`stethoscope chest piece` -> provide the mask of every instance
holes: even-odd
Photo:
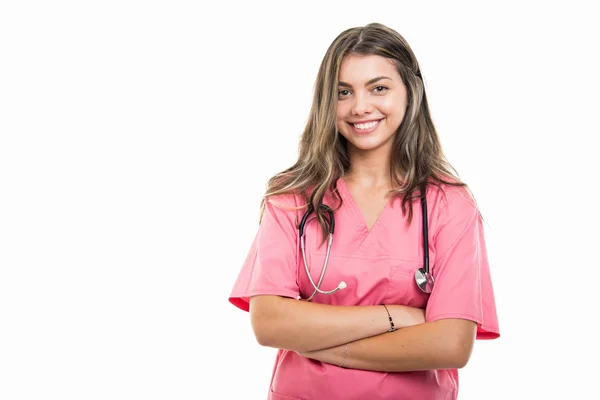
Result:
[[[418,286],[424,293],[431,293],[433,288],[434,282],[433,276],[429,272],[425,272],[425,268],[418,268],[415,273],[415,279]]]

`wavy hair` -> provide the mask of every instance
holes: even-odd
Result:
[[[371,23],[365,26],[348,29],[339,34],[329,47],[321,63],[316,80],[312,104],[307,122],[300,139],[298,159],[292,166],[269,179],[266,192],[261,202],[260,220],[264,212],[265,203],[270,196],[289,193],[300,194],[306,202],[305,206],[312,206],[322,229],[322,244],[327,238],[326,215],[318,206],[328,191],[332,191],[339,202],[336,208],[343,202],[334,184],[348,169],[350,164],[347,148],[347,141],[336,129],[336,115],[340,66],[347,55],[378,55],[393,61],[407,89],[407,111],[393,139],[390,167],[390,177],[394,188],[390,194],[402,197],[401,209],[405,213],[408,208],[408,224],[412,222],[414,201],[422,196],[426,184],[438,186],[443,191],[441,184],[456,186],[466,186],[444,156],[439,138],[430,114],[422,75],[416,58],[407,41],[396,31],[379,23]]]

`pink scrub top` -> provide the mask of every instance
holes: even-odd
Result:
[[[366,227],[363,216],[342,178],[336,183],[343,202],[335,213],[335,230],[328,266],[320,289],[331,290],[344,280],[348,287],[330,295],[317,294],[311,301],[331,305],[366,305],[397,304],[426,309],[426,322],[447,318],[460,318],[474,321],[478,324],[477,339],[493,339],[499,337],[498,319],[486,250],[482,220],[473,200],[466,189],[443,185],[445,194],[433,185],[428,188],[427,197],[429,228],[429,260],[435,283],[431,294],[424,294],[415,284],[414,271],[423,265],[422,215],[420,201],[413,203],[413,220],[409,227],[400,206],[402,199],[396,198],[388,204],[370,231]],[[401,372],[381,372],[342,368],[306,358],[293,351],[279,349],[277,354],[267,398],[274,400],[303,399],[307,400],[456,399],[458,392],[458,373],[456,369]],[[258,295],[278,295],[293,298],[308,298],[314,291],[307,277],[302,259],[297,226],[307,208],[296,209],[304,204],[298,195],[278,195],[267,202],[260,226],[228,300],[243,311],[249,311],[249,298]],[[307,260],[314,282],[318,281],[328,245],[319,246],[321,238],[320,225],[312,218],[305,226],[305,240]],[[323,202],[333,207],[338,204],[330,193]]]

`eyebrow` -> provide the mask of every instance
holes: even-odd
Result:
[[[378,76],[366,82],[365,86],[367,86],[376,82],[383,79],[387,79],[392,80],[391,78],[384,76]],[[344,87],[352,88],[352,85],[351,85],[347,83],[339,81],[339,86]]]

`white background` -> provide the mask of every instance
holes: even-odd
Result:
[[[377,21],[390,26],[405,36],[419,60],[434,121],[449,159],[474,192],[484,216],[502,337],[494,341],[478,341],[469,365],[461,371],[460,399],[593,398],[599,352],[593,324],[597,318],[598,238],[597,163],[599,77],[597,15],[586,2],[418,2],[412,1],[266,2],[124,1],[80,2],[5,1],[0,7],[0,399],[265,399],[275,352],[254,342],[247,314],[228,304],[228,296],[257,229],[259,205],[268,178],[295,162],[297,143],[308,114],[316,72],[328,45],[344,29]]]

